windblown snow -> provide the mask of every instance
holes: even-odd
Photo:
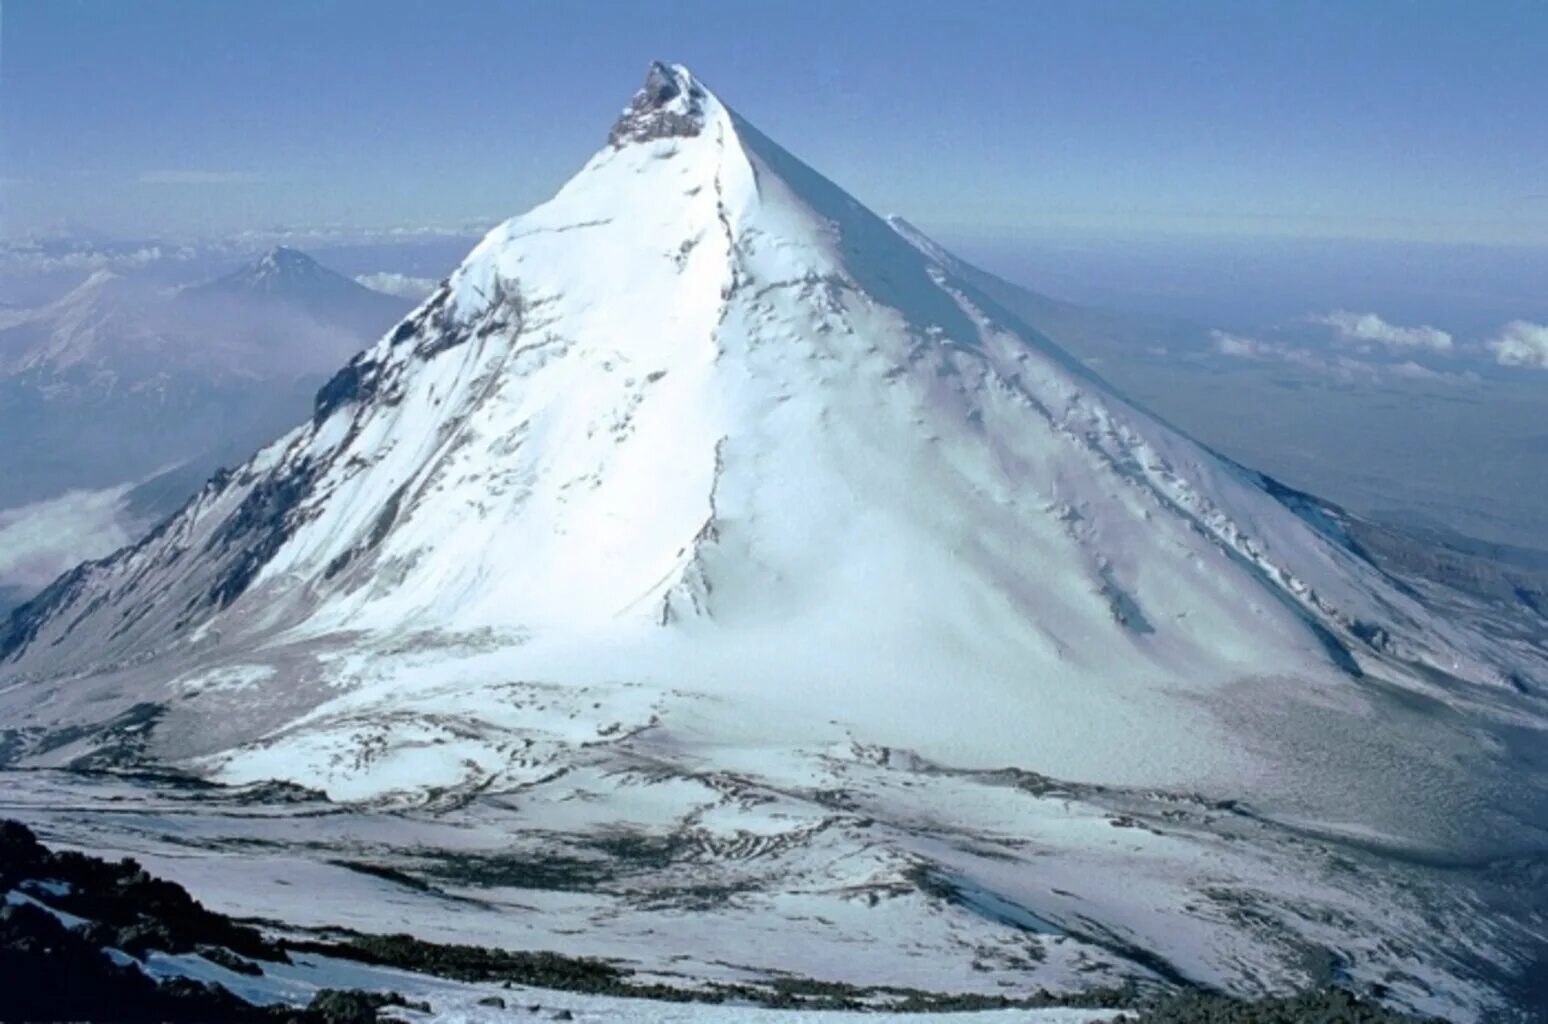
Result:
[[[1504,955],[1515,926],[1476,917],[1448,941],[1413,936],[1433,878],[1386,884],[1368,908],[1319,847],[1356,836],[1366,850],[1440,848],[1515,828],[1506,810],[1477,821],[1481,721],[1540,722],[1519,694],[1543,670],[1540,649],[1499,640],[1380,572],[1343,538],[1340,511],[1220,458],[1136,407],[953,274],[953,260],[917,233],[895,229],[758,132],[681,67],[657,65],[602,150],[549,202],[494,229],[424,304],[323,388],[314,417],[216,481],[144,542],[63,578],[0,632],[11,759],[36,766],[96,763],[106,756],[189,768],[232,783],[284,778],[346,800],[522,807],[505,825],[560,848],[616,828],[694,837],[695,849],[768,903],[765,925],[795,936],[817,906],[874,978],[917,926],[921,945],[962,965],[1008,935],[1075,934],[1103,972],[1163,979],[1147,949],[1186,977],[1249,990],[1304,981],[1307,949],[1335,949],[1339,972],[1411,1006],[1471,1014],[1497,998],[1477,961]],[[862,906],[839,893],[916,877],[923,864],[947,881],[955,916],[924,927],[923,903]],[[752,942],[738,952],[778,970],[788,942]],[[1113,848],[1112,805],[1148,823]],[[1221,817],[1265,833],[1236,845],[1210,830]],[[1081,972],[1055,956],[1046,970],[1072,986]],[[560,898],[546,907],[558,924],[582,912]]]

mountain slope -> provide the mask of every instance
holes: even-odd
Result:
[[[106,356],[107,337],[120,337],[125,347],[144,350],[149,356],[168,344],[148,313],[154,297],[128,280],[109,271],[98,271],[70,292],[41,309],[8,309],[0,312],[0,371],[9,376],[46,373],[60,374],[84,364],[98,363]]]
[[[1004,770],[1066,780],[1082,800],[1164,800],[1153,788],[1246,798],[1291,820],[1402,845],[1482,842],[1520,827],[1508,808],[1473,811],[1494,776],[1471,764],[1475,714],[1527,715],[1511,682],[1540,671],[1540,654],[1503,648],[1467,624],[1437,614],[1348,545],[1335,510],[1224,460],[1148,416],[953,273],[950,261],[909,240],[745,123],[682,68],[657,65],[599,154],[548,203],[493,230],[432,298],[319,391],[313,418],[220,478],[137,546],[63,577],[0,633],[9,757],[30,764],[174,763],[236,782],[278,777],[355,799],[520,792],[555,837],[642,815],[617,780],[644,771],[662,809],[713,777],[728,803],[649,821],[713,834],[711,849],[755,832],[830,867],[869,850],[875,879],[940,870],[973,928],[1098,920],[1140,975],[1167,977],[1131,949],[1165,947],[1180,974],[1226,985],[1285,984],[1305,950],[1269,936],[1320,927],[1298,912],[1263,932],[1221,910],[1186,910],[1201,881],[1171,878],[1159,911],[1101,895],[1093,880],[1138,867],[1119,858],[1069,881],[1090,902],[1084,911],[1050,909],[1037,875],[971,852],[1003,796],[976,789]],[[1383,947],[1405,898],[1395,886],[1383,922],[1359,919],[1351,977],[1376,978],[1400,961],[1419,981],[1398,986],[1414,1005],[1479,1007],[1478,970],[1427,942],[1401,955]],[[1300,863],[1294,842],[1262,840],[1277,885],[1310,871],[1303,896],[1356,916],[1338,879]],[[1179,871],[1213,841],[1197,837],[1133,856]],[[595,820],[563,806],[573,785],[613,810]],[[841,790],[873,812],[851,820],[815,794]],[[1379,722],[1368,746],[1348,744],[1361,722]],[[1037,814],[1004,827],[1029,840]],[[1109,840],[1068,842],[1070,858]]]

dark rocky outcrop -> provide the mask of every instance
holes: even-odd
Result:
[[[1172,995],[1146,1008],[1137,1018],[1136,1024],[1420,1024],[1420,1019],[1398,1014],[1338,989],[1248,1001],[1211,993],[1188,991]],[[1428,1024],[1446,1024],[1438,1018],[1433,1018]]]
[[[313,424],[319,426],[324,422],[340,407],[358,401],[366,390],[365,383],[369,378],[364,370],[365,359],[358,356],[332,376],[316,394],[314,401]]]
[[[0,906],[0,1021],[110,1021],[137,1024],[141,1022],[232,1022],[321,1024],[322,1018],[284,1008],[256,1007],[218,986],[208,986],[185,980],[155,981],[135,966],[115,963],[104,951],[97,935],[67,928],[50,913],[32,904]]]
[[[669,137],[690,137],[698,135],[703,128],[702,105],[705,95],[700,87],[691,78],[660,62],[653,62],[649,67],[644,85],[633,97],[629,106],[614,124],[609,135],[609,143],[617,148],[629,143]]]
[[[282,947],[265,939],[259,932],[207,909],[178,884],[153,877],[131,858],[112,863],[74,851],[50,851],[26,827],[14,821],[0,823],[0,892],[18,888],[28,881],[45,880],[52,883],[45,899],[49,906],[89,921],[88,931],[101,945],[112,946],[138,956],[153,949],[171,953],[197,952],[204,946],[220,947],[251,960],[289,962]]]
[[[18,653],[35,639],[40,629],[58,611],[66,607],[80,592],[88,576],[92,563],[83,563],[61,576],[30,601],[13,609],[0,625],[0,662]]]
[[[431,1011],[429,1004],[412,1002],[396,993],[369,992],[360,990],[346,990],[324,989],[317,993],[307,1007],[308,1013],[322,1024],[374,1024],[380,1019],[377,1011],[385,1007],[396,1006],[427,1012]]]
[[[320,468],[314,461],[303,459],[285,471],[269,474],[258,481],[236,510],[212,536],[209,548],[212,554],[236,553],[209,591],[207,597],[212,606],[223,609],[244,592],[261,569],[289,538],[299,524],[296,508],[309,493]]]

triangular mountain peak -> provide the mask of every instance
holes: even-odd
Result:
[[[609,135],[609,143],[617,148],[629,143],[669,137],[689,137],[697,135],[703,130],[709,109],[720,105],[687,68],[679,64],[667,64],[657,61],[649,66],[645,82],[615,123]]]
[[[736,115],[682,65],[653,64],[609,143],[549,202],[492,230],[433,297],[325,387],[312,420],[266,450],[228,484],[221,501],[184,512],[209,532],[197,550],[155,551],[164,538],[200,535],[191,528],[157,536],[122,557],[127,562],[179,561],[201,583],[179,602],[148,590],[129,626],[104,625],[101,642],[113,649],[174,642],[194,624],[228,618],[236,630],[306,621],[308,630],[399,630],[411,623],[518,634],[707,623],[725,638],[782,627],[827,632],[861,606],[871,624],[931,621],[934,649],[978,649],[994,664],[1044,664],[1049,679],[1112,671],[1161,680],[1185,663],[1194,679],[1234,680],[1261,663],[1263,649],[1308,673],[1348,670],[1363,643],[1349,624],[1379,615],[1429,623],[1424,611],[1242,471],[1147,416],[957,279],[944,252],[904,225],[891,225]],[[33,612],[5,642],[12,656],[45,657],[31,636],[74,621]],[[1409,629],[1413,657],[1429,657],[1444,629]],[[280,248],[258,265],[280,267],[311,259]],[[78,623],[71,661],[95,657]],[[520,572],[491,571],[510,551],[522,551]],[[840,649],[868,632],[840,630]]]
[[[830,656],[796,673],[816,687],[844,678],[853,697],[884,677],[928,704],[940,674],[1024,678],[1100,703],[1108,691],[1090,680],[1120,677],[1139,687],[1230,685],[1272,663],[1307,678],[1363,671],[1395,656],[1492,681],[1502,675],[1487,654],[1381,576],[1303,506],[1288,507],[1260,477],[1222,459],[1144,413],[979,295],[932,242],[875,214],[736,115],[681,66],[654,64],[625,116],[627,145],[608,144],[549,202],[492,230],[430,300],[333,378],[312,416],[152,537],[27,609],[2,643],[11,658],[76,666],[181,644],[217,625],[229,642],[277,628],[330,637],[434,629],[445,635],[545,636],[561,646],[604,633],[651,663],[665,634],[702,641],[701,664],[722,655],[778,665],[766,643],[816,637]],[[1023,737],[996,713],[975,724],[983,757],[1010,756]],[[1081,770],[1093,769],[1081,747],[1054,744]],[[929,730],[891,737],[909,744],[940,739]]]

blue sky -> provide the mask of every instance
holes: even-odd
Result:
[[[546,197],[597,148],[652,57],[682,61],[763,130],[874,207],[956,235],[1169,232],[1548,244],[1548,3],[1381,2],[989,2],[649,2],[488,3],[4,0],[0,16],[0,231],[10,234],[68,224],[122,235],[213,233],[283,224],[415,225],[507,217]]]

